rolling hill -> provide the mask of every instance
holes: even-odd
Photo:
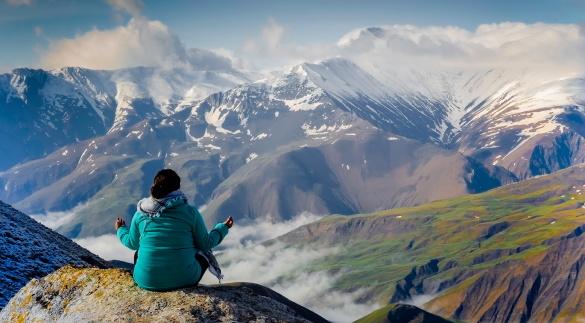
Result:
[[[312,269],[343,273],[334,289],[353,290],[359,287],[368,287],[370,291],[366,297],[390,304],[404,302],[424,302],[423,308],[435,314],[467,322],[575,322],[585,317],[582,290],[585,286],[585,280],[580,273],[584,262],[585,196],[585,165],[580,165],[548,175],[505,186],[482,194],[472,195],[438,201],[411,208],[404,208],[353,216],[331,216],[299,228],[277,239],[291,246],[338,247],[342,251],[313,265]]]

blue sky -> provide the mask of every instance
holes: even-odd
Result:
[[[408,24],[420,27],[431,26],[456,26],[472,31],[480,24],[511,21],[531,24],[537,22],[571,24],[585,22],[585,0],[538,0],[492,1],[484,0],[462,1],[458,0],[360,1],[307,1],[303,0],[289,1],[198,1],[176,0],[160,1],[144,0],[142,14],[150,20],[158,20],[170,28],[187,47],[210,48],[225,48],[242,56],[241,49],[245,40],[257,38],[270,16],[285,30],[288,41],[297,44],[305,44],[323,42],[335,42],[343,35],[356,28],[381,25]],[[92,29],[107,30],[127,23],[132,16],[128,13],[114,10],[107,2],[99,0],[82,1],[62,0],[0,0],[0,66],[8,67],[27,66],[40,66],[41,52],[46,51],[50,41],[82,35]]]

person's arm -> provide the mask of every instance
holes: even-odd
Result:
[[[194,244],[196,248],[203,251],[207,251],[211,249],[220,244],[227,234],[228,234],[229,230],[228,226],[224,223],[218,223],[213,230],[208,233],[206,226],[202,217],[198,210],[194,206],[192,209],[194,214],[193,215],[194,220],[192,233],[193,233]]]
[[[131,250],[138,250],[140,241],[140,234],[138,225],[138,221],[140,217],[139,211],[138,213],[137,211],[132,220],[130,228],[126,226],[120,226],[117,230],[117,235],[121,243]]]

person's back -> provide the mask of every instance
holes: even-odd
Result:
[[[198,250],[207,251],[218,245],[227,234],[233,221],[230,217],[226,223],[219,223],[212,231],[208,233],[201,215],[196,208],[187,204],[186,197],[178,190],[180,184],[167,185],[164,189],[157,191],[157,177],[162,173],[176,181],[178,175],[171,170],[162,170],[155,178],[155,184],[151,190],[151,198],[142,200],[138,205],[138,210],[132,220],[130,228],[126,227],[124,222],[118,219],[116,227],[119,239],[125,246],[133,250],[138,250],[138,257],[134,271],[134,277],[137,284],[144,289],[160,291],[169,290],[195,285],[199,282],[203,273],[202,264],[195,258]]]

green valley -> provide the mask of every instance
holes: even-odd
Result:
[[[334,289],[349,291],[367,287],[369,291],[362,301],[376,300],[382,303],[415,302],[423,295],[429,300],[423,307],[433,313],[465,321],[504,322],[516,317],[513,321],[527,322],[532,316],[547,320],[563,316],[567,322],[581,317],[580,307],[584,303],[576,291],[585,285],[578,272],[585,259],[583,252],[585,241],[581,235],[585,226],[585,166],[575,166],[563,171],[495,189],[486,193],[442,200],[414,207],[397,209],[353,216],[329,216],[319,221],[299,228],[277,239],[292,247],[309,244],[316,246],[337,246],[342,251],[313,264],[311,270],[326,270],[333,273],[342,273]]]

